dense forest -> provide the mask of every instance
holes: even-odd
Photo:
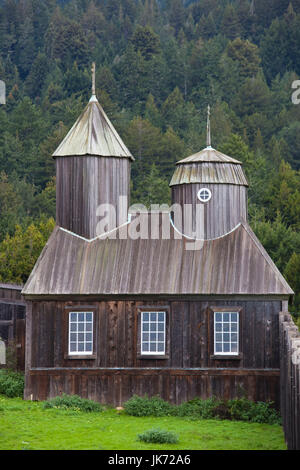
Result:
[[[207,105],[211,106],[212,143],[215,148],[242,161],[250,184],[249,197],[249,216],[252,227],[297,294],[292,310],[300,311],[300,106],[292,103],[292,83],[300,77],[300,0],[202,0],[196,1],[165,0],[0,0],[0,79],[6,82],[7,102],[0,109],[0,281],[24,283],[54,224],[55,210],[55,168],[51,155],[90,98],[92,60],[97,64],[96,86],[98,99],[136,160],[132,167],[132,201],[146,204],[170,202],[169,184],[175,162],[205,146],[206,113]]]

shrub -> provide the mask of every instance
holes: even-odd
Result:
[[[141,441],[148,443],[165,443],[176,444],[178,441],[178,437],[175,433],[159,429],[151,429],[143,433],[138,435],[138,439]]]
[[[281,419],[272,402],[254,402],[244,398],[229,400],[219,400],[214,397],[205,400],[198,398],[183,403],[177,406],[172,405],[158,397],[151,398],[134,396],[124,405],[126,413],[135,416],[161,416],[172,415],[182,417],[187,417],[197,419],[219,419],[238,420],[261,423],[274,424],[281,424]]]
[[[44,409],[51,408],[68,409],[81,411],[86,412],[96,412],[103,411],[103,408],[101,404],[88,399],[82,398],[76,395],[71,395],[63,394],[61,395],[49,400],[44,402],[43,407]]]
[[[194,399],[183,403],[177,406],[174,411],[174,414],[178,416],[182,416],[182,417],[186,416],[204,419],[209,419],[214,417],[213,411],[216,406],[216,403],[218,403],[215,398],[210,398],[206,400],[203,400],[199,398]]]
[[[148,396],[142,397],[135,395],[124,404],[125,412],[130,415],[135,416],[162,416],[171,415],[174,407],[168,402],[165,401],[159,397],[154,397],[150,398],[146,397]]]
[[[281,419],[280,415],[274,407],[274,402],[253,402],[246,399],[237,399],[235,400],[231,400],[228,402],[230,410],[231,419],[247,421],[260,423],[275,424],[281,424]]]
[[[0,369],[0,393],[10,398],[19,397],[23,397],[24,387],[24,376],[22,373],[13,371],[8,369]]]

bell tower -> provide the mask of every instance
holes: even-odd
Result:
[[[127,221],[128,213],[130,189],[130,164],[134,159],[110,121],[97,99],[95,87],[95,66],[93,62],[92,73],[92,96],[86,107],[64,139],[52,155],[56,161],[56,221],[58,225],[80,236],[91,239],[99,235],[97,225],[100,220],[99,216],[109,217],[109,229],[112,229]],[[110,212],[108,206],[112,208]]]
[[[242,163],[212,148],[211,143],[210,118],[210,108],[208,105],[207,122],[207,146],[201,151],[177,162],[175,171],[171,180],[170,185],[172,192],[172,204],[180,204],[182,209],[182,219],[181,230],[186,236],[202,239],[214,239],[222,236],[233,230],[242,220],[247,221],[247,192],[248,184],[242,168]],[[189,206],[190,211],[183,211]],[[196,223],[199,218],[200,213],[200,223]]]

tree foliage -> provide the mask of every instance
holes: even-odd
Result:
[[[2,0],[0,4],[0,79],[5,81],[7,90],[7,104],[0,107],[0,252],[7,255],[15,241],[23,266],[13,267],[16,257],[6,258],[9,267],[2,279],[23,282],[35,257],[46,239],[40,233],[40,221],[55,216],[55,170],[52,153],[80,114],[91,93],[91,61],[97,64],[96,86],[98,99],[136,159],[132,166],[132,200],[147,203],[169,201],[169,184],[175,162],[205,147],[206,114],[207,104],[211,106],[212,145],[243,162],[249,184],[249,214],[252,225],[276,263],[285,273],[294,289],[299,293],[297,277],[300,219],[300,128],[300,106],[293,105],[291,83],[300,77],[300,0],[222,0],[185,1],[181,0],[112,0],[108,1],[92,0],[28,0],[24,1]],[[25,248],[31,239],[33,250]]]

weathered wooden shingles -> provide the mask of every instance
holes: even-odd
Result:
[[[222,294],[276,294],[289,295],[293,292],[247,224],[243,223],[226,236],[201,243],[200,249],[194,250],[187,249],[193,242],[186,239],[175,239],[179,236],[171,229],[171,239],[147,240],[137,239],[101,238],[88,242],[56,226],[23,290],[24,295],[105,294]]]
[[[62,156],[85,155],[111,156],[121,158],[125,157],[134,160],[131,154],[118,134],[96,98],[93,97],[75,123],[59,146],[53,154],[54,157]]]
[[[171,186],[182,184],[199,183],[208,183],[229,184],[249,186],[241,166],[241,165],[236,164],[212,162],[192,162],[190,163],[177,165],[176,169],[171,180],[170,185]]]

